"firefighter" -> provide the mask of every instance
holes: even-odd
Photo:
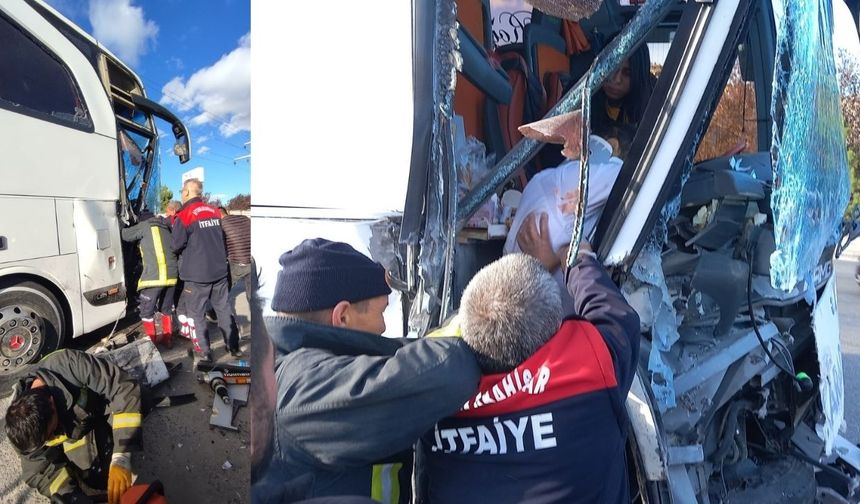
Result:
[[[143,270],[137,286],[139,297],[138,309],[144,332],[154,343],[163,342],[168,348],[172,346],[174,303],[174,293],[177,280],[177,259],[171,248],[171,231],[168,220],[144,210],[138,223],[122,230],[122,239],[129,242],[138,241],[143,266]],[[156,312],[160,313],[161,333],[159,334],[155,320]]]
[[[50,498],[62,497],[66,502],[88,502],[86,496],[107,493],[109,504],[118,503],[121,495],[131,484],[130,452],[139,450],[142,442],[141,387],[126,372],[111,362],[80,351],[62,350],[50,354],[33,366],[33,370],[15,385],[13,398],[6,414],[6,432],[9,440],[19,454],[23,476],[27,484]]]
[[[383,315],[390,292],[384,268],[347,244],[318,238],[306,240],[280,257],[281,266],[270,307],[278,316],[265,317],[265,326],[273,344],[274,374],[263,378],[274,389],[269,396],[257,396],[255,427],[256,449],[268,453],[269,461],[256,459],[252,502],[293,502],[312,497],[363,496],[389,503],[410,502],[414,441],[438,419],[455,411],[476,389],[479,369],[471,352],[459,338],[392,339],[381,336],[386,327]],[[270,431],[257,429],[258,418],[266,416],[269,407],[273,415],[259,423]]]
[[[203,188],[201,180],[191,178],[185,181],[182,190],[182,207],[176,215],[172,231],[172,250],[180,255],[179,268],[180,277],[184,283],[180,301],[184,308],[184,313],[194,347],[194,361],[211,361],[212,357],[205,315],[207,301],[215,310],[226,348],[234,358],[242,355],[239,344],[238,328],[230,308],[228,299],[229,285],[229,273],[226,246],[218,210],[206,204],[201,197]]]
[[[569,270],[567,285],[574,302],[574,312],[564,314],[556,282],[538,259],[522,254],[510,254],[480,270],[465,288],[457,318],[464,342],[473,350],[483,375],[478,392],[453,416],[441,421],[422,438],[428,502],[630,503],[625,460],[626,398],[634,376],[639,346],[639,319],[597,259],[586,240],[582,240],[575,264]],[[567,259],[566,246],[559,251],[554,265]],[[541,247],[551,247],[547,236],[543,236]],[[534,253],[536,249],[523,240],[527,251]],[[533,221],[527,233],[536,233]]]

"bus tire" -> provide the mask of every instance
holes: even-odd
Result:
[[[62,306],[52,292],[40,284],[30,281],[12,283],[0,283],[0,376],[13,374],[28,364],[37,361],[43,356],[61,347],[66,329]]]

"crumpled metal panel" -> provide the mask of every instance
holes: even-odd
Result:
[[[456,5],[455,0],[441,0],[436,5],[436,22],[435,43],[433,48],[434,74],[434,107],[430,149],[430,160],[431,168],[428,175],[425,213],[426,217],[418,261],[419,292],[409,317],[410,331],[422,335],[428,330],[431,323],[432,314],[440,308],[443,314],[447,312],[453,264],[453,248],[457,229],[455,222],[457,213],[456,168],[453,161],[453,132],[451,122],[453,115],[453,97],[456,84],[457,72],[462,66],[457,34]],[[445,277],[445,284],[439,281]]]
[[[773,143],[771,153],[774,170],[774,188],[771,200],[774,216],[776,250],[771,257],[771,283],[776,288],[790,292],[800,281],[806,281],[806,289],[813,289],[811,276],[826,245],[836,242],[844,210],[849,199],[846,145],[843,134],[840,98],[832,47],[832,6],[830,0],[816,0],[800,2],[787,2],[777,30],[777,42],[771,111],[774,122]]]
[[[543,12],[550,15],[574,21],[578,21],[583,18],[589,17],[597,11],[602,3],[602,0],[525,0]]]
[[[643,248],[631,270],[632,276],[645,287],[649,306],[652,339],[648,363],[648,369],[651,374],[651,388],[657,402],[658,408],[662,413],[676,405],[676,399],[673,370],[667,363],[664,356],[679,339],[677,313],[673,305],[667,286],[661,263],[662,242],[652,239]]]
[[[821,437],[825,444],[825,454],[829,456],[836,440],[843,422],[845,413],[844,378],[838,316],[837,300],[834,275],[829,280],[819,300],[813,313],[813,326],[816,342],[816,353],[818,358],[820,375],[819,382],[820,399],[824,416],[824,420],[821,426]]]
[[[662,249],[667,240],[669,223],[679,215],[681,202],[681,190],[665,204],[648,240],[631,268],[631,273],[636,280],[649,286],[652,316],[652,344],[648,362],[648,369],[651,374],[651,388],[660,411],[664,412],[677,406],[674,382],[674,372],[667,362],[667,354],[680,337],[678,330],[678,315],[670,296],[662,266]],[[689,178],[692,171],[694,155],[703,135],[704,121],[700,126],[690,151],[685,161],[679,187],[682,188]]]

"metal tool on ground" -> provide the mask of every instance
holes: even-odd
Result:
[[[200,382],[208,384],[214,393],[212,412],[210,419],[210,425],[236,431],[239,429],[232,424],[237,409],[247,403],[251,376],[250,367],[248,361],[237,361],[223,364],[201,361],[196,368],[201,374],[197,377]]]

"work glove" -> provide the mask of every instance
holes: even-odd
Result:
[[[108,482],[108,504],[120,504],[121,497],[131,485],[132,481],[131,471],[127,468],[120,465],[111,464],[109,469]]]

